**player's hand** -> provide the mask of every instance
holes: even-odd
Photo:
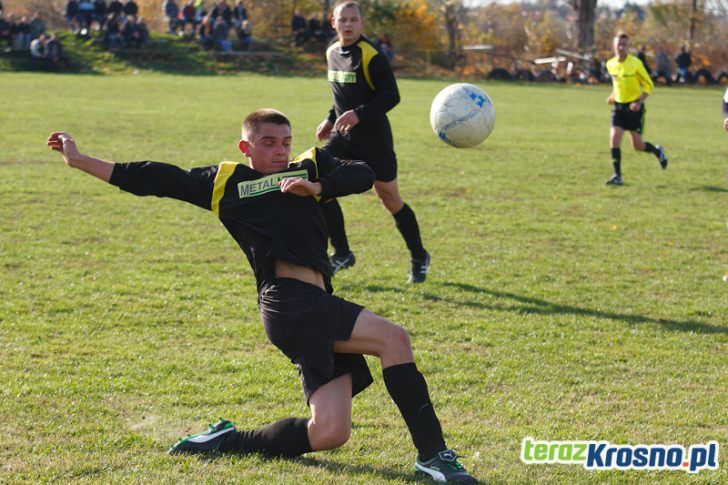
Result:
[[[724,130],[728,132],[728,118],[725,118],[724,121],[723,126]]]
[[[341,132],[348,132],[355,126],[360,122],[359,118],[355,111],[351,110],[348,110],[338,117],[334,125],[334,130]]]
[[[614,99],[613,95],[611,95],[606,99],[607,104],[611,105],[614,104]]]
[[[281,192],[286,193],[290,193],[299,196],[305,197],[317,195],[321,193],[321,182],[311,182],[305,179],[298,177],[291,177],[289,178],[285,178],[279,182]]]
[[[316,133],[317,139],[322,141],[328,139],[332,130],[333,124],[327,119],[326,119],[320,123],[316,129]]]
[[[640,111],[642,104],[643,103],[639,101],[635,101],[635,102],[630,103],[630,110],[634,112],[636,112]]]
[[[71,136],[64,132],[52,132],[47,140],[47,145],[53,150],[60,152],[68,165],[72,165],[72,160],[80,155],[79,154],[75,142]]]

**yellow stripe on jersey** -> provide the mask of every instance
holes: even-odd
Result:
[[[219,204],[225,193],[225,187],[228,180],[231,177],[239,163],[235,162],[221,162],[218,167],[218,171],[215,178],[212,195],[211,206],[212,211],[219,217]]]
[[[378,54],[377,50],[373,46],[361,40],[358,44],[361,50],[362,54],[362,63],[365,80],[372,90],[376,90],[371,78],[369,70],[369,64],[372,58]]]
[[[621,64],[616,56],[608,60],[606,66],[608,72],[612,79],[614,96],[614,100],[619,103],[627,103],[637,100],[644,92],[648,94],[652,91],[654,85],[643,64],[639,59],[628,54]]]
[[[318,180],[319,176],[318,161],[317,163],[316,154],[317,152],[315,147],[313,147],[308,150],[304,152],[299,155],[289,163],[289,166],[307,159],[311,160],[313,163],[315,171],[315,179]],[[318,196],[314,196],[317,201],[320,200],[320,195],[316,195]]]

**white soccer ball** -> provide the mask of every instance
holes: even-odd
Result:
[[[483,142],[493,130],[496,118],[494,106],[489,96],[482,90],[473,84],[463,83],[450,85],[439,92],[432,102],[430,113],[430,123],[433,130],[438,137],[447,144],[459,148],[467,148],[475,146]]]

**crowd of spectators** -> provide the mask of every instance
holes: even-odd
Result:
[[[0,48],[6,52],[28,52],[33,59],[50,67],[58,67],[64,60],[62,46],[55,33],[50,35],[46,33],[46,25],[38,13],[29,18],[25,16],[18,16],[12,13],[4,11],[0,1]]]
[[[141,48],[149,39],[149,30],[143,18],[139,16],[139,5],[133,0],[127,0],[123,3],[119,0],[68,0],[65,9],[65,18],[70,31],[84,37],[90,37],[94,30],[100,33],[103,40],[110,50]]]
[[[235,44],[239,49],[250,50],[253,44],[253,25],[242,0],[238,0],[232,5],[225,0],[220,0],[216,2],[208,9],[202,0],[188,0],[184,4],[175,0],[165,0],[162,6],[163,13],[167,20],[168,32],[172,34],[185,35],[195,38],[204,49],[213,49],[224,52],[230,52]]]
[[[310,15],[308,20],[300,9],[295,9],[291,22],[291,26],[294,45],[299,47],[311,41],[317,41],[326,44],[335,34],[329,22],[321,22],[320,17],[315,14]]]

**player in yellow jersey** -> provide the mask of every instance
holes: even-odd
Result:
[[[631,136],[633,148],[637,151],[645,151],[655,155],[663,169],[667,168],[668,160],[662,147],[642,140],[646,110],[644,103],[654,86],[642,63],[638,58],[628,54],[629,38],[625,33],[619,33],[614,37],[613,46],[615,56],[607,61],[607,71],[612,79],[613,89],[607,100],[608,104],[613,105],[612,118],[610,134],[610,145],[614,174],[606,183],[613,185],[622,185],[621,166],[621,144],[624,131],[629,131]]]

